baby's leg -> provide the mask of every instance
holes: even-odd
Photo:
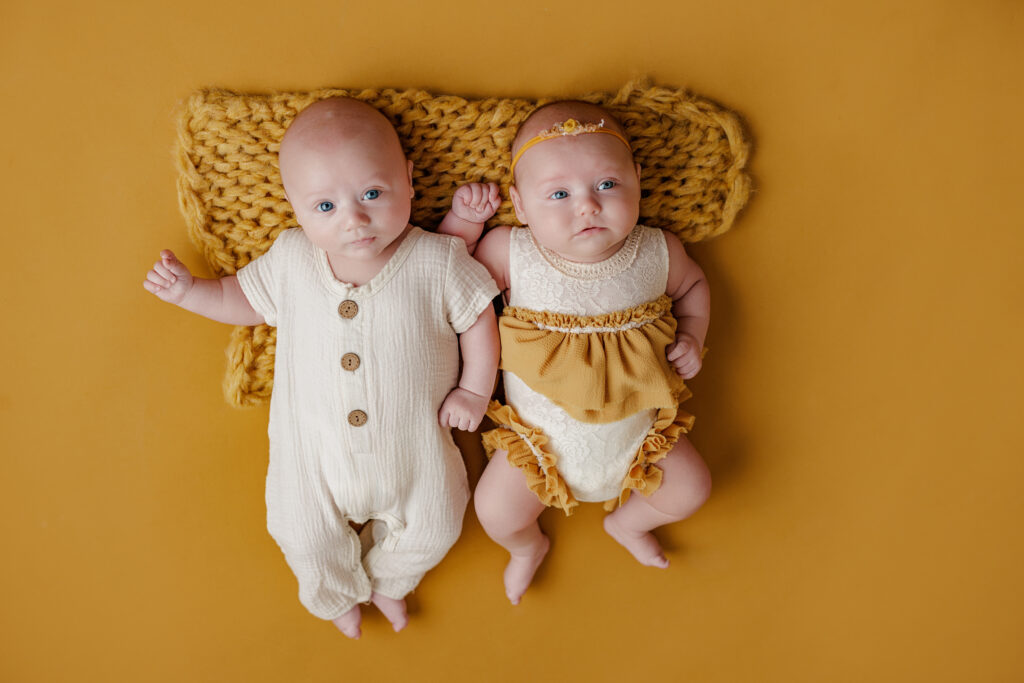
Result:
[[[407,626],[408,622],[407,606],[404,599],[396,599],[388,597],[374,591],[371,595],[371,601],[384,615],[392,625],[394,631],[399,632]]]
[[[604,526],[606,532],[629,551],[642,564],[666,569],[669,563],[655,537],[649,532],[654,528],[687,518],[697,510],[707,499],[710,493],[711,481],[707,467],[696,450],[685,437],[681,437],[664,459],[656,464],[664,472],[661,486],[649,498],[634,492],[622,507],[605,517]]]
[[[524,473],[508,463],[506,451],[496,450],[481,477],[475,492],[475,507],[478,518],[487,534],[510,553],[511,557],[504,573],[504,582],[506,593],[512,604],[518,604],[550,547],[550,541],[540,530],[537,519],[545,507],[528,487]]]
[[[405,628],[408,623],[407,607],[404,597],[417,586],[425,574],[442,560],[461,534],[463,518],[469,494],[464,472],[461,468],[449,473],[450,478],[447,484],[422,478],[418,481],[430,483],[405,500],[406,507],[381,514],[367,525],[362,534],[365,550],[363,565],[372,581],[373,590],[370,599],[389,621],[396,632]]]
[[[330,621],[349,638],[359,638],[361,617],[358,604],[371,598],[371,582],[360,563],[361,549],[358,537],[343,519],[334,524],[313,524],[302,528],[302,533],[284,534],[276,524],[271,529],[298,581],[300,602],[315,616]]]

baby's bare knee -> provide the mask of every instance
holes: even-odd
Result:
[[[693,473],[692,478],[689,484],[691,500],[694,510],[700,507],[709,499],[712,488],[712,478],[709,469],[701,463],[703,466]]]
[[[709,499],[712,488],[712,480],[710,472],[701,460],[697,458],[688,462],[686,467],[679,471],[671,472],[674,476],[666,478],[662,486],[663,490],[656,500],[652,500],[652,505],[665,514],[681,519],[688,517],[701,507]]]
[[[502,537],[515,531],[510,522],[510,516],[499,502],[496,496],[488,495],[488,491],[482,491],[478,488],[474,500],[474,508],[480,524],[489,535]]]

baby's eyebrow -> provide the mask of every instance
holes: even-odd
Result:
[[[556,175],[550,176],[542,176],[538,179],[534,181],[536,184],[540,185],[561,184],[564,180],[564,176]]]
[[[621,179],[622,175],[617,169],[611,168],[596,168],[593,173],[593,182],[600,182],[606,180],[613,180],[617,181]],[[542,176],[534,182],[539,185],[543,185],[562,184],[566,182],[566,177],[563,175],[552,175],[550,176]]]

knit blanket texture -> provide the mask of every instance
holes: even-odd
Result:
[[[230,275],[267,251],[279,232],[298,226],[281,184],[277,155],[286,127],[303,108],[318,100],[336,96],[350,96],[374,106],[392,122],[414,167],[412,222],[428,230],[436,228],[447,211],[456,187],[469,182],[496,182],[502,189],[503,204],[486,226],[518,225],[508,196],[511,143],[520,123],[537,107],[553,99],[482,98],[471,99],[410,89],[326,89],[268,94],[243,94],[217,89],[196,91],[184,104],[178,122],[178,196],[190,237],[217,276]],[[637,162],[642,166],[640,223],[672,231],[685,242],[698,242],[727,231],[750,196],[751,182],[745,169],[750,151],[749,141],[738,116],[718,105],[680,89],[655,86],[646,81],[634,81],[614,93],[594,92],[576,98],[608,107],[625,127]],[[228,368],[223,387],[227,401],[239,407],[268,402],[273,384],[275,329],[261,325],[234,328],[227,351]]]

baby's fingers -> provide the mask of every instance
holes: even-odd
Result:
[[[186,266],[180,262],[172,251],[164,249],[161,253],[161,264],[171,273],[177,277],[186,276],[191,273]]]
[[[495,183],[479,183],[474,185],[474,199],[477,204],[482,207],[488,206],[492,203],[493,199],[497,197],[498,189]]]
[[[154,283],[148,279],[143,282],[143,287],[149,292],[156,295],[163,291],[164,286]]]
[[[158,263],[147,273],[146,282],[145,284],[149,284],[161,289],[170,286],[175,279]]]
[[[454,410],[453,410],[446,405],[443,405],[439,413],[439,422],[440,426],[453,428],[458,426],[458,418]]]
[[[473,431],[475,427],[472,417],[468,412],[464,412],[458,417],[457,422],[454,426],[463,431]]]
[[[702,367],[702,363],[699,358],[697,359],[688,359],[687,361],[675,364],[677,372],[682,378],[687,380],[691,379],[697,375]]]
[[[178,279],[177,275],[162,261],[154,264],[153,270],[151,272],[164,280],[165,286],[175,283]]]
[[[672,347],[670,347],[667,353],[667,357],[669,361],[674,362],[684,356],[690,349],[690,345],[684,341],[676,342]]]
[[[492,195],[492,189],[491,185],[479,184],[475,186],[474,203],[475,208],[479,211],[483,211],[489,209],[492,203],[491,197]],[[496,192],[496,185],[494,189]]]

